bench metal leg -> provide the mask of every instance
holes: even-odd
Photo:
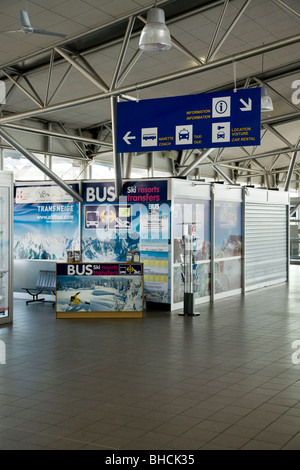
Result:
[[[31,300],[26,301],[26,305],[30,304],[28,303],[39,302],[44,302],[45,300],[44,298],[40,298],[38,297],[42,292],[42,290],[38,291],[40,292],[34,293],[31,292],[27,289],[26,288],[27,293],[31,295],[34,298]]]
[[[43,302],[46,300],[43,298],[34,298],[31,300],[26,301],[27,306],[29,303],[39,302]]]

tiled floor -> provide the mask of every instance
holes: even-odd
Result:
[[[175,312],[146,312],[143,319],[111,320],[56,320],[52,304],[38,304],[26,306],[24,300],[15,300],[13,326],[0,326],[0,338],[6,344],[6,364],[0,364],[0,449],[102,449],[117,450],[276,449],[300,449],[300,366],[292,363],[292,342],[300,339],[300,266],[291,266],[291,283],[267,288],[202,306],[196,309],[202,315],[195,317],[184,317]]]

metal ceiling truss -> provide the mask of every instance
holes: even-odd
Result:
[[[300,14],[295,10],[291,7],[281,0],[272,0],[272,2],[278,6],[283,9],[283,11],[290,13],[298,18],[300,18]]]
[[[141,27],[147,22],[143,16],[149,8],[141,10],[133,16],[127,16],[68,41],[62,41],[58,46],[40,51],[44,61],[35,61],[36,53],[23,59],[25,64],[32,62],[32,66],[20,71],[18,64],[9,63],[2,70],[2,74],[12,85],[7,96],[18,89],[38,107],[14,114],[5,114],[0,117],[0,126],[1,136],[14,147],[14,140],[3,128],[9,128],[26,132],[38,133],[56,138],[72,140],[82,159],[88,159],[104,151],[113,151],[117,189],[122,187],[122,175],[121,160],[116,153],[116,103],[119,98],[137,100],[129,93],[188,77],[264,54],[300,42],[299,34],[215,60],[216,55],[252,0],[246,0],[236,16],[217,44],[216,43],[230,0],[223,0],[209,3],[180,13],[165,21],[169,24],[217,7],[222,7],[204,60],[200,59],[172,36],[173,46],[194,61],[195,66],[142,82],[121,86],[123,81],[129,74],[142,54],[140,50],[136,51],[124,67],[125,58],[130,39],[140,33]],[[274,128],[274,125],[300,118],[300,109],[284,97],[268,84],[271,92],[293,109],[289,115],[276,117],[275,121],[269,120],[262,121],[262,128],[276,135],[287,147],[270,152],[255,155],[255,148],[251,154],[241,146],[242,157],[231,160],[222,160],[222,151],[219,150],[216,159],[209,156],[215,149],[205,149],[196,153],[194,160],[186,166],[181,164],[182,158],[175,164],[172,159],[171,170],[175,173],[181,170],[180,176],[186,176],[200,166],[209,164],[220,177],[232,183],[232,179],[222,170],[221,166],[231,169],[236,177],[246,177],[250,175],[263,175],[269,185],[269,177],[279,171],[274,167],[280,155],[285,154],[289,156],[290,162],[288,169],[281,169],[282,173],[288,172],[285,189],[289,187],[292,180],[292,174],[298,169],[296,162],[300,141],[294,146]],[[43,115],[106,99],[111,100],[111,128],[112,142],[100,140],[103,130],[108,128],[108,124],[98,125],[92,130],[100,137],[96,139],[83,136],[81,130],[78,136],[69,133],[65,127],[61,126],[63,133],[54,132],[13,123],[26,118],[38,118]],[[74,68],[99,89],[99,93],[53,104],[53,100],[67,81]],[[110,84],[106,83],[88,61],[87,57],[112,44],[120,44],[120,50]],[[123,24],[124,32],[123,37],[115,37],[98,44],[94,44],[79,52],[72,49],[72,44],[83,44],[82,40],[118,24]],[[300,70],[299,64],[291,64],[270,75],[268,71],[264,73],[264,80],[257,77],[245,77],[243,87],[258,86],[289,72],[291,66],[295,72]],[[42,71],[48,71],[43,99],[30,82],[30,76]],[[50,91],[55,67],[65,62],[69,66],[50,97]],[[299,14],[280,0],[271,0],[280,7],[299,18]],[[267,169],[256,160],[269,156],[275,156],[272,165]],[[156,2],[156,6],[166,6],[171,2],[165,1]],[[132,163],[132,154],[128,161]],[[258,168],[253,168],[249,161]],[[140,24],[136,27],[137,19]],[[23,87],[21,81],[25,82]]]
[[[4,123],[15,121],[21,119],[28,118],[66,109],[110,98],[113,96],[120,97],[132,92],[166,83],[173,80],[177,80],[202,73],[208,70],[212,70],[230,64],[234,61],[236,62],[248,59],[276,49],[276,50],[290,45],[296,44],[300,42],[300,33],[288,38],[282,39],[271,43],[238,53],[234,55],[225,57],[206,64],[197,66],[177,72],[169,74],[153,79],[131,84],[124,87],[111,89],[98,94],[86,96],[52,105],[44,106],[42,108],[34,109],[1,117],[0,120],[0,126]]]

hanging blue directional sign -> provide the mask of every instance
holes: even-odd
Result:
[[[155,99],[143,100],[135,102],[119,102],[117,108],[117,153],[175,150],[202,148],[233,147],[238,146],[255,146],[260,144],[261,110],[261,88],[239,90]]]

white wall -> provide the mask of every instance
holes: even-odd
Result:
[[[13,289],[14,293],[17,293],[16,297],[27,299],[31,298],[26,292],[23,288],[35,288],[38,275],[40,270],[46,270],[55,271],[56,267],[56,261],[36,260],[14,260],[14,276]]]

